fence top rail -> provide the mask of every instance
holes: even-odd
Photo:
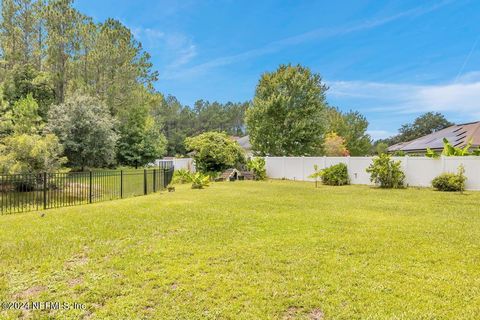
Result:
[[[147,168],[131,169],[105,170],[99,170],[79,171],[57,172],[52,172],[22,173],[8,174],[0,173],[0,178],[7,177],[16,177],[37,176],[41,176],[45,174],[52,175],[89,175],[90,173],[95,174],[119,174],[122,172],[125,174],[143,174],[144,171],[151,172],[159,170],[168,170],[173,168],[171,167],[167,168],[163,167],[157,168],[159,167],[151,167]]]

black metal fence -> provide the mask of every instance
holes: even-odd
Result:
[[[165,189],[172,179],[174,169],[172,163],[162,162],[158,168],[154,168],[134,170],[115,170],[80,172],[31,174],[0,175],[0,214],[5,214],[38,210],[85,204],[136,196],[147,194]]]

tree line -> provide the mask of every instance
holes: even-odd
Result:
[[[150,56],[125,25],[113,18],[99,23],[75,9],[71,0],[2,0],[0,28],[0,173],[19,173],[57,170],[65,166],[81,170],[92,167],[143,166],[163,156],[183,156],[196,149],[185,139],[210,131],[223,132],[229,136],[242,136],[249,134],[253,150],[257,155],[364,155],[372,153],[372,138],[367,134],[368,120],[357,111],[344,112],[328,104],[325,94],[328,89],[320,75],[301,65],[281,65],[277,70],[261,75],[252,101],[223,103],[200,100],[189,106],[184,105],[173,96],[165,96],[153,87],[159,76],[153,67]]]
[[[186,137],[210,130],[224,131],[232,135],[243,135],[245,131],[243,120],[248,103],[219,103],[200,100],[192,107],[183,106],[174,96],[165,97],[153,88],[159,74],[152,68],[150,56],[134,37],[131,31],[118,20],[112,19],[99,23],[75,9],[71,0],[3,0],[1,5],[0,42],[0,168],[2,172],[13,173],[57,170],[64,165],[77,169],[84,169],[88,167],[109,167],[119,165],[142,166],[165,155],[186,154],[184,143]]]

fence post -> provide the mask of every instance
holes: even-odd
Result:
[[[123,170],[120,170],[120,197],[123,198]]]
[[[46,209],[47,209],[47,178],[47,174],[45,171],[43,174],[43,208]]]
[[[89,174],[89,203],[92,203],[92,191],[93,193],[92,186],[92,172],[90,169]]]
[[[144,169],[144,195],[148,194],[147,193],[147,169]]]
[[[167,179],[167,174],[170,174],[170,170],[172,169],[162,169],[162,177],[163,175],[162,181],[163,179],[162,184],[162,188],[163,190],[166,186],[168,178]]]
[[[156,192],[156,170],[158,169],[153,169],[153,192]]]
[[[302,156],[302,181],[305,181],[305,158],[306,157]]]

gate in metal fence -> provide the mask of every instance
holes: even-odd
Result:
[[[162,163],[158,168],[134,170],[122,170],[56,173],[0,175],[0,214],[4,214],[39,210],[92,203],[148,194],[165,189],[172,179],[174,169],[171,163]]]

